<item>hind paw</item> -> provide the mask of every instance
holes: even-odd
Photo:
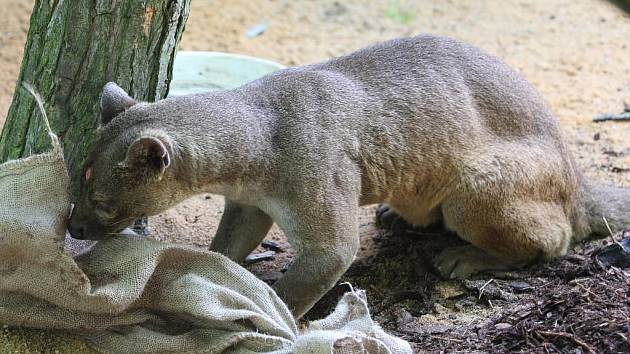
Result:
[[[464,279],[469,277],[474,274],[486,271],[492,270],[496,271],[501,270],[507,270],[512,267],[494,257],[482,250],[472,245],[466,245],[447,249],[441,252],[433,261],[435,267],[443,278],[452,279]]]

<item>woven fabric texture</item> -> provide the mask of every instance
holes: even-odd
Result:
[[[97,351],[119,353],[174,352],[215,353],[222,352],[255,353],[412,353],[408,343],[385,333],[370,317],[366,301],[362,292],[346,293],[334,312],[325,319],[311,323],[306,329],[299,329],[288,308],[270,287],[240,266],[219,254],[187,246],[162,243],[135,237],[114,237],[87,247],[67,237],[65,224],[70,208],[68,190],[69,182],[61,148],[55,139],[52,152],[0,165],[0,324],[67,330],[79,334]]]

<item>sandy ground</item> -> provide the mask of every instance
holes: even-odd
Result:
[[[619,184],[630,184],[630,173],[622,171],[630,166],[630,142],[625,138],[630,132],[630,124],[620,123],[593,124],[590,119],[598,113],[622,111],[624,100],[630,103],[630,68],[625,49],[630,45],[630,18],[607,1],[510,1],[498,6],[499,1],[446,1],[436,4],[429,1],[374,1],[368,7],[362,1],[282,1],[259,3],[244,1],[219,2],[198,0],[193,3],[191,16],[181,44],[182,50],[214,50],[245,54],[271,59],[286,65],[300,65],[319,61],[343,54],[377,41],[421,33],[432,33],[453,36],[475,44],[500,57],[517,69],[540,90],[559,119],[570,144],[587,175]],[[202,195],[162,215],[152,230],[162,239],[169,238],[202,245],[207,244],[216,227],[221,210],[219,197],[213,197],[209,203]],[[263,34],[249,39],[244,33],[253,26],[265,22],[270,25]],[[272,238],[278,238],[278,230],[274,228]]]
[[[568,141],[586,175],[630,187],[630,141],[626,138],[630,132],[630,123],[592,123],[591,118],[599,113],[623,111],[624,102],[630,103],[630,60],[627,55],[630,44],[630,17],[609,2],[602,0],[534,0],[484,1],[448,0],[437,2],[426,0],[402,1],[301,1],[193,0],[191,15],[181,45],[182,50],[209,50],[246,54],[273,60],[289,66],[307,64],[343,54],[377,41],[423,33],[448,35],[470,42],[501,58],[517,69],[539,89],[560,121]],[[155,238],[196,244],[203,246],[208,244],[216,228],[222,209],[220,197],[203,194],[153,219],[152,230]],[[0,18],[0,107],[0,127],[8,109],[17,76],[33,0],[0,0],[0,10],[11,15]],[[362,218],[362,240],[369,244],[377,232],[371,222],[371,209],[366,209]],[[255,271],[274,269],[279,270],[290,257],[283,253],[276,261],[254,267]],[[245,34],[248,29],[262,22],[269,24],[266,32],[250,39]],[[282,233],[274,227],[271,238],[283,243]],[[365,246],[360,257],[369,257],[369,247]]]

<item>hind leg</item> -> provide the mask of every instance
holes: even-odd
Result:
[[[449,278],[464,278],[478,272],[519,268],[539,259],[550,259],[565,254],[569,246],[571,237],[571,226],[561,206],[551,202],[520,201],[502,197],[502,200],[473,198],[469,199],[455,198],[443,203],[444,224],[472,245],[445,250],[433,261],[442,276]]]
[[[234,261],[239,262],[243,261],[262,241],[273,224],[273,220],[265,213],[256,207],[244,205],[227,199],[225,201],[225,209],[216,234],[211,243],[210,250],[221,253]]]

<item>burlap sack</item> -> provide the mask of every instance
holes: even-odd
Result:
[[[97,351],[117,353],[176,352],[215,353],[222,352],[255,353],[412,353],[408,343],[385,333],[371,320],[364,297],[358,292],[347,293],[329,318],[310,324],[306,330],[299,330],[289,310],[271,288],[244,269],[221,255],[192,247],[156,242],[135,237],[117,237],[102,241],[73,258],[64,248],[66,235],[65,222],[69,211],[68,178],[60,146],[53,136],[53,150],[49,153],[0,165],[0,323],[9,325],[69,330],[81,334]]]

